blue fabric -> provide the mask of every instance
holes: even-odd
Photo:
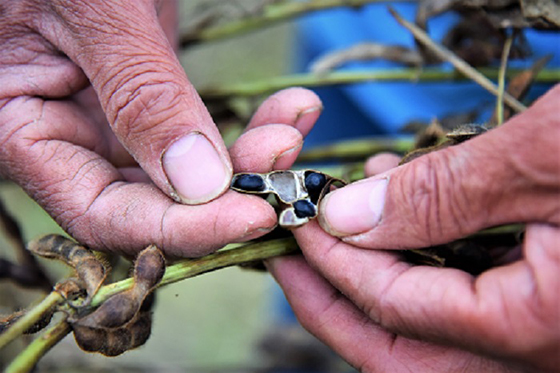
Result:
[[[306,146],[315,145],[340,139],[366,135],[387,134],[394,134],[410,120],[420,120],[429,121],[433,118],[456,112],[467,111],[484,106],[488,108],[479,121],[487,120],[494,106],[495,97],[474,83],[404,83],[366,83],[333,88],[323,88],[315,90],[324,102],[325,110],[315,129],[307,139]],[[319,12],[303,19],[299,24],[297,64],[302,71],[307,71],[310,63],[320,56],[333,51],[347,48],[358,43],[373,42],[414,47],[414,41],[409,32],[398,24],[383,4],[373,4],[357,10],[342,8]],[[548,66],[560,66],[560,35],[556,33],[527,30],[526,35],[533,52],[532,58],[522,61],[514,61],[508,66],[521,68],[528,67],[538,58],[548,54],[553,54],[553,59]],[[429,20],[429,33],[436,40],[441,40],[451,26],[459,19],[455,13],[447,13]],[[400,65],[384,61],[349,63],[340,70],[347,70],[383,68]],[[394,4],[397,11],[408,20],[414,20],[416,4]],[[539,85],[530,94],[535,97],[543,93],[549,86]]]

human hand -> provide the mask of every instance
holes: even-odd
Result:
[[[269,268],[286,293],[287,297],[303,326],[332,347],[351,364],[363,371],[505,371],[521,369],[556,371],[560,366],[560,159],[560,116],[558,112],[560,86],[556,86],[527,110],[500,127],[460,145],[429,154],[402,166],[390,169],[396,165],[395,159],[386,155],[369,162],[366,170],[383,173],[329,193],[321,205],[321,227],[315,221],[296,230],[295,235],[306,258],[278,258],[269,262]],[[522,250],[510,264],[493,268],[476,277],[456,269],[414,266],[402,261],[392,249],[418,248],[445,243],[491,226],[519,222],[527,224]]]
[[[142,0],[133,2],[88,0],[18,1],[0,0],[0,127],[0,175],[15,181],[50,213],[62,227],[76,239],[92,248],[133,254],[152,242],[172,256],[193,256],[205,254],[227,243],[261,236],[276,225],[276,217],[271,207],[260,198],[226,191],[235,165],[199,96],[189,82],[173,51],[173,27],[162,28],[157,16],[174,18],[173,1]],[[314,95],[302,90],[291,90],[278,95],[261,107],[251,124],[306,122],[309,127],[317,115],[303,115],[307,110],[320,104]],[[276,162],[281,162],[283,153],[302,146],[284,127],[268,156],[276,155]],[[232,158],[239,158],[240,149],[232,150]],[[217,200],[199,205],[220,196]]]

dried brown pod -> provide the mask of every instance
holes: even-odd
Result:
[[[50,322],[55,311],[56,310],[52,309],[43,314],[39,320],[38,320],[25,331],[24,334],[32,334],[37,332],[45,328]],[[21,310],[6,316],[0,316],[0,334],[1,334],[22,317],[26,314],[26,310]]]
[[[485,126],[478,124],[474,124],[464,124],[456,128],[452,131],[446,134],[446,137],[454,143],[452,144],[457,144],[468,140],[483,133],[489,131]]]
[[[560,27],[560,4],[556,1],[540,0],[433,0],[420,1],[416,18],[417,24],[424,28],[428,19],[449,10],[453,10],[461,14],[473,14],[485,17],[495,28],[500,29],[511,27],[519,29],[529,27],[540,29],[558,30]]]
[[[441,144],[429,147],[417,149],[411,151],[401,158],[399,165],[402,165],[410,162],[422,156],[437,150],[439,150],[451,145],[451,141],[446,141],[442,143]]]
[[[404,257],[409,263],[420,265],[424,265],[440,267],[447,267],[460,269],[473,275],[478,275],[492,267],[494,264],[489,251],[485,245],[481,245],[472,239],[462,239],[445,244],[422,249],[401,251]]]
[[[79,347],[84,351],[101,353],[106,356],[117,356],[127,351],[143,345],[148,340],[151,333],[151,312],[138,312],[131,321],[124,326],[116,328],[104,328],[87,326],[75,324],[71,327],[73,327],[75,339]]]
[[[134,272],[134,285],[128,290],[113,296],[106,301],[95,311],[73,322],[72,326],[77,344],[85,351],[96,352],[109,356],[115,356],[144,344],[149,337],[151,330],[151,314],[150,309],[153,303],[153,290],[160,283],[165,271],[165,260],[160,250],[156,247],[151,245],[140,253],[135,261]]]
[[[81,280],[74,278],[69,278],[65,280],[58,283],[54,285],[54,290],[63,296],[68,301],[72,302],[78,299],[87,295]]]
[[[477,12],[464,12],[460,21],[450,29],[444,38],[443,44],[472,66],[487,66],[496,61],[499,61],[507,38],[507,33],[501,28],[491,22],[483,13]],[[522,34],[522,30],[518,30],[519,36],[514,41],[510,53],[510,58],[517,59],[522,59],[526,58],[530,55],[530,51]]]
[[[29,243],[28,248],[33,253],[46,258],[59,260],[74,268],[79,279],[83,284],[87,293],[87,297],[84,304],[88,304],[103,282],[107,274],[104,265],[95,255],[92,251],[63,236],[53,234],[49,234],[33,241]]]
[[[417,149],[435,146],[441,142],[445,137],[446,134],[444,129],[441,124],[437,119],[433,119],[427,127],[425,127],[423,131],[418,133],[416,137],[415,144],[415,148]]]
[[[165,270],[165,260],[160,250],[156,247],[151,245],[139,254],[135,263],[134,270],[134,284],[129,290],[119,293],[111,297],[92,313],[80,319],[76,323],[77,325],[93,327],[114,328],[120,327],[131,321],[139,311],[145,299],[159,282],[160,282]]]
[[[144,297],[156,286],[159,284],[165,272],[165,259],[161,251],[155,246],[155,245],[151,245],[139,253],[135,262],[134,271],[134,275],[135,283],[132,289],[135,291],[144,293]]]
[[[416,149],[406,154],[401,160],[399,164],[400,165],[407,163],[424,155],[438,150],[461,143],[481,134],[489,130],[485,126],[477,124],[464,124],[459,126],[452,131],[446,134],[445,135],[446,140],[435,145]]]

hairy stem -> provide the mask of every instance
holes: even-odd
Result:
[[[182,260],[167,267],[164,275],[159,285],[160,286],[176,282],[205,273],[231,266],[262,260],[276,256],[285,255],[298,251],[298,246],[293,238],[278,239],[248,244],[238,248],[228,250],[224,250],[199,258]],[[92,299],[91,306],[96,307],[113,295],[129,289],[133,283],[132,277],[112,284],[101,287],[97,293]]]
[[[216,100],[237,97],[248,97],[261,95],[295,86],[301,86],[310,88],[315,87],[372,82],[394,82],[398,81],[411,82],[430,82],[463,81],[468,80],[468,78],[454,71],[450,71],[439,68],[428,68],[420,70],[416,68],[393,68],[389,69],[383,69],[356,71],[333,72],[326,75],[319,75],[311,73],[293,74],[252,81],[247,81],[230,84],[225,84],[218,87],[203,87],[198,90],[204,100]],[[536,82],[554,83],[560,80],[560,69],[542,69],[535,78]],[[486,68],[478,70],[487,78],[496,79],[499,72],[496,68]],[[510,69],[507,73],[508,77],[513,76],[521,71]]]
[[[67,335],[71,330],[70,325],[63,319],[43,332],[40,336],[27,346],[25,350],[12,361],[5,371],[7,373],[17,373],[30,372],[42,356]]]
[[[414,138],[408,138],[399,139],[389,138],[364,138],[362,139],[342,141],[323,146],[316,147],[301,153],[297,158],[297,162],[320,162],[330,159],[344,160],[345,159],[363,159],[380,152],[391,152],[403,154],[413,149],[414,145]]]
[[[182,260],[167,267],[165,274],[159,286],[176,282],[208,272],[231,266],[258,261],[277,256],[293,253],[299,249],[294,238],[292,237],[252,243],[236,248],[223,250],[216,253],[199,258]],[[11,364],[8,371],[13,372],[26,372],[32,369],[41,356],[45,354],[49,349],[71,331],[70,325],[64,320],[50,328],[23,350]],[[39,304],[30,310],[0,336],[0,349],[19,336],[51,309],[63,303],[64,299],[58,292],[52,292]],[[94,308],[99,306],[110,297],[118,293],[130,289],[134,279],[130,278],[101,287],[88,307]]]
[[[32,308],[0,335],[0,350],[13,340],[21,335],[46,314],[55,307],[62,303],[64,299],[58,292],[51,292],[47,297],[42,300],[39,304]]]

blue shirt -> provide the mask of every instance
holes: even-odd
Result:
[[[367,135],[390,135],[398,133],[400,128],[411,120],[429,121],[452,113],[467,112],[482,107],[486,108],[479,120],[483,122],[489,119],[497,98],[475,83],[467,82],[416,83],[412,82],[373,82],[336,87],[314,89],[323,101],[325,109],[315,128],[306,140],[306,146]],[[326,53],[347,48],[359,43],[372,42],[405,46],[414,48],[414,39],[389,13],[385,4],[371,4],[358,9],[340,8],[318,12],[304,18],[299,24],[297,64],[304,71],[308,71],[309,64]],[[554,55],[548,66],[560,66],[560,35],[556,32],[537,31],[528,29],[524,32],[533,53],[529,59],[508,62],[508,67],[528,68],[539,58],[549,54]],[[429,35],[437,41],[441,41],[450,28],[460,18],[455,13],[448,12],[429,20]],[[385,61],[353,62],[345,65],[339,70],[347,70],[385,68],[401,65]],[[397,11],[407,20],[414,20],[416,4],[393,4]],[[534,86],[530,94],[534,99],[551,86],[540,84]],[[453,69],[448,65],[442,65],[446,69]]]

